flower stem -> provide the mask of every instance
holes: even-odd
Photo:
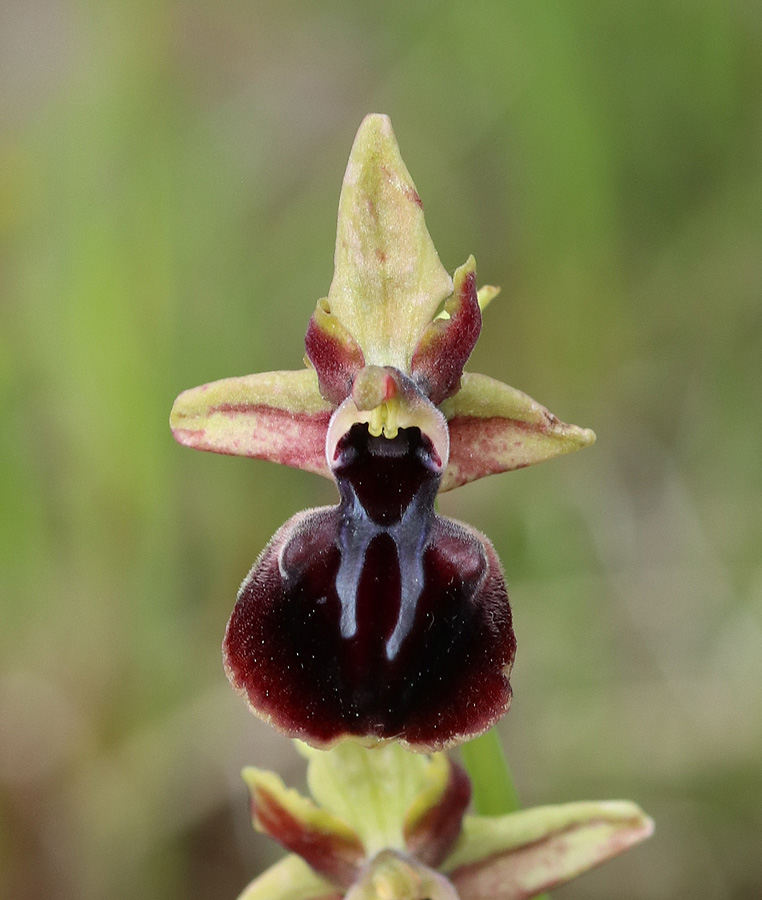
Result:
[[[474,808],[479,815],[494,816],[515,812],[520,808],[519,800],[497,731],[493,729],[462,746],[461,750],[463,762],[472,782]]]
[[[497,730],[493,727],[491,730],[461,747],[462,760],[472,782],[474,807],[477,814],[487,816],[497,816],[512,813],[520,809],[519,799]],[[551,900],[547,894],[542,894],[534,900]]]

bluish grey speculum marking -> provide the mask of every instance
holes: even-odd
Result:
[[[441,476],[431,459],[432,443],[417,428],[400,430],[395,438],[369,436],[367,426],[356,424],[339,444],[335,473],[341,496],[341,523],[339,535],[341,561],[335,587],[341,603],[341,636],[352,638],[357,630],[357,598],[368,549],[372,540],[380,534],[387,534],[394,543],[400,580],[399,610],[395,627],[386,642],[386,657],[392,661],[413,625],[419,597],[423,588],[423,555],[434,514],[434,502]]]

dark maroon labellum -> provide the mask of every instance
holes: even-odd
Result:
[[[399,738],[420,749],[438,749],[484,731],[507,710],[511,695],[508,674],[515,650],[510,610],[499,561],[489,541],[477,532],[434,513],[434,502],[442,471],[430,440],[416,428],[401,429],[395,438],[372,437],[365,424],[355,424],[339,442],[334,473],[340,490],[340,504],[299,514],[279,530],[241,587],[223,644],[230,681],[245,694],[253,709],[290,735],[323,747],[347,735],[373,739]]]

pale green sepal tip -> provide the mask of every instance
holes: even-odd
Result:
[[[447,419],[451,438],[451,451],[448,465],[439,490],[443,492],[488,475],[529,466],[588,446],[595,442],[596,437],[593,431],[563,422],[526,394],[485,375],[464,372],[459,391],[441,404],[440,408]]]
[[[227,378],[184,391],[177,397],[170,415],[170,427],[187,427],[189,422],[207,424],[206,419],[221,407],[269,407],[292,415],[313,414],[331,410],[331,405],[322,398],[319,392],[317,377],[313,369],[303,369],[290,371],[277,371]]]
[[[421,335],[443,301],[452,292],[452,280],[441,263],[426,227],[421,201],[411,177],[402,159],[389,118],[380,114],[370,114],[364,119],[357,133],[346,170],[339,203],[334,275],[328,298],[331,311],[349,331],[361,347],[367,364],[390,365],[408,372],[411,357]]]
[[[315,370],[305,369],[292,371],[278,371],[224,379],[184,391],[177,398],[170,414],[170,426],[177,443],[197,449],[220,453],[264,459],[289,465],[331,477],[324,455],[325,432],[333,407],[320,396]]]
[[[345,841],[357,841],[357,835],[344,821],[324,809],[319,807],[311,800],[292,788],[288,788],[279,776],[274,772],[253,767],[247,767],[242,770],[242,776],[256,803],[258,792],[265,791],[273,798],[278,805],[287,810],[295,819],[303,824],[306,829],[318,831],[327,835],[332,834]],[[262,830],[260,825],[255,822],[258,829]],[[278,835],[272,835],[277,839]]]
[[[483,312],[493,299],[499,295],[501,291],[500,287],[489,285],[485,285],[477,290],[477,300],[481,311]],[[451,315],[444,309],[437,314],[436,319],[449,319]]]
[[[329,882],[319,876],[299,857],[292,854],[278,862],[249,884],[239,896],[237,900],[332,900],[341,896]]]
[[[500,294],[501,290],[500,286],[485,285],[477,290],[477,298],[481,311],[484,311],[489,304],[494,299]]]
[[[430,757],[407,751],[395,742],[367,748],[354,741],[345,741],[326,751],[315,750],[297,742],[298,749],[308,760],[308,786],[318,805],[346,823],[358,834],[369,857],[384,848],[404,850],[403,822],[411,805],[431,784]]]
[[[629,835],[633,839],[623,845],[620,850],[647,837],[653,832],[653,822],[636,804],[629,801],[600,801],[571,803],[553,806],[538,807],[498,817],[465,816],[459,842],[441,868],[446,872],[499,855],[509,854],[520,848],[543,843],[562,836],[568,855],[569,877],[584,870],[575,868],[580,857],[594,844],[602,845],[611,841],[612,834],[619,833],[625,838]]]
[[[543,406],[523,392],[486,375],[467,372],[463,374],[460,389],[455,395],[445,400],[440,407],[448,420],[460,416],[487,418],[498,417],[547,426],[564,425]],[[572,429],[580,434],[580,442],[593,443],[596,437],[591,430],[565,425],[567,429]]]

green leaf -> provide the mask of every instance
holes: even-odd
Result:
[[[519,800],[497,731],[493,728],[484,734],[465,744],[460,748],[463,761],[472,783],[474,808],[478,814],[486,816],[496,816],[514,812],[520,808]]]

